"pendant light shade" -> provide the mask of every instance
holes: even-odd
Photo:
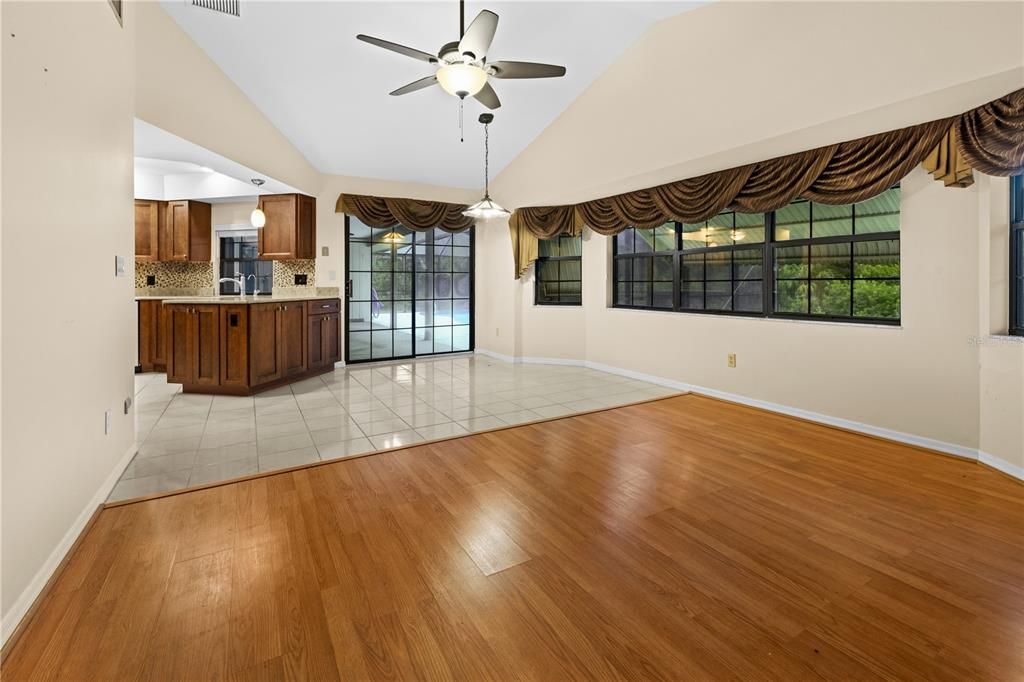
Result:
[[[462,214],[479,219],[488,219],[501,217],[510,215],[510,211],[502,207],[491,199],[489,196],[485,195],[483,199],[466,209]]]
[[[485,138],[485,193],[482,199],[465,210],[462,214],[473,218],[484,220],[508,216],[510,212],[492,200],[489,195],[489,125],[493,120],[493,114],[485,113],[480,115],[479,121],[484,124]]]
[[[250,213],[250,223],[253,228],[263,228],[266,223],[266,217],[264,212],[258,206]],[[258,195],[260,187],[265,183],[264,179],[254,178],[250,180],[256,186]]]

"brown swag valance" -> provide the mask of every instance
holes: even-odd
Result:
[[[467,229],[474,224],[474,218],[461,214],[468,206],[435,201],[401,198],[379,197],[364,195],[340,194],[336,203],[336,212],[354,216],[370,227],[381,228],[391,228],[400,225],[414,231],[423,231],[438,227],[448,232],[459,232]]]
[[[958,116],[900,129],[667,184],[567,206],[523,207],[514,212],[515,224],[541,240],[553,237],[582,222],[601,235],[613,235],[629,227],[652,228],[674,220],[691,223],[704,221],[726,209],[755,213],[777,210],[799,197],[826,204],[846,204],[864,201],[888,189],[924,161],[927,169],[949,185],[966,186],[972,181],[971,168],[990,175],[1012,175],[1024,172],[1024,90],[1020,90]]]

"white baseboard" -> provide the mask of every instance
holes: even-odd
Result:
[[[642,373],[596,362],[550,358],[514,357],[483,349],[477,349],[477,353],[493,357],[507,362],[541,364],[571,364],[652,383],[678,390],[717,398],[852,431],[980,462],[1016,478],[1024,481],[1024,468],[1013,464],[993,455],[969,447],[908,433],[762,400],[657,376]]]
[[[339,361],[334,363],[334,368],[337,369],[345,367],[345,362],[343,361]]]
[[[89,501],[29,584],[3,616],[0,625],[0,646],[4,645],[16,629],[78,538],[99,506],[104,503],[138,450],[134,443],[120,459],[99,489]]]
[[[979,450],[978,455],[979,462],[1020,480],[1024,480],[1024,467],[1019,466],[1006,461],[1001,458],[983,451]]]
[[[522,359],[496,352],[488,349],[476,348],[473,353],[494,358],[509,363],[518,363],[522,362]]]

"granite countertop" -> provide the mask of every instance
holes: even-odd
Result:
[[[136,296],[135,301],[150,300],[162,300],[166,304],[253,304],[270,303],[286,301],[324,300],[339,299],[339,295],[335,294],[326,295],[318,294],[294,295],[268,295],[254,296],[250,295],[243,297],[236,295],[210,296]]]

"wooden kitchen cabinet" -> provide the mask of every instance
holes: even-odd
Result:
[[[221,305],[185,305],[166,306],[169,310],[167,314],[167,344],[168,352],[167,373],[169,382],[202,387],[219,386],[221,373],[220,353]]]
[[[163,261],[184,261],[207,262],[211,261],[212,225],[212,207],[208,203],[189,200],[167,202],[165,212],[163,249],[159,258]]]
[[[247,389],[249,384],[249,359],[248,322],[250,305],[238,304],[240,305],[221,305],[220,336],[220,386]]]
[[[340,299],[294,300],[260,303],[240,299],[213,303],[168,303],[163,306],[166,365],[169,383],[182,383],[184,392],[247,395],[329,371],[340,358]]]
[[[137,262],[157,262],[160,258],[160,247],[163,221],[164,217],[164,202],[152,200],[135,200],[135,258]]]
[[[165,371],[167,362],[166,353],[166,337],[167,311],[160,300],[140,300],[138,304],[138,350],[139,354],[138,363],[142,372]]]
[[[253,386],[259,385],[303,374],[307,368],[306,345],[306,318],[304,301],[251,305],[250,318],[250,372]]]
[[[310,371],[323,368],[333,368],[334,364],[340,360],[341,351],[340,346],[340,314],[336,312],[324,312],[324,310],[337,310],[336,302],[310,301],[307,305],[307,364]]]
[[[266,216],[266,223],[258,232],[259,258],[267,260],[315,259],[316,227],[316,198],[298,194],[282,194],[259,196],[259,206]]]

